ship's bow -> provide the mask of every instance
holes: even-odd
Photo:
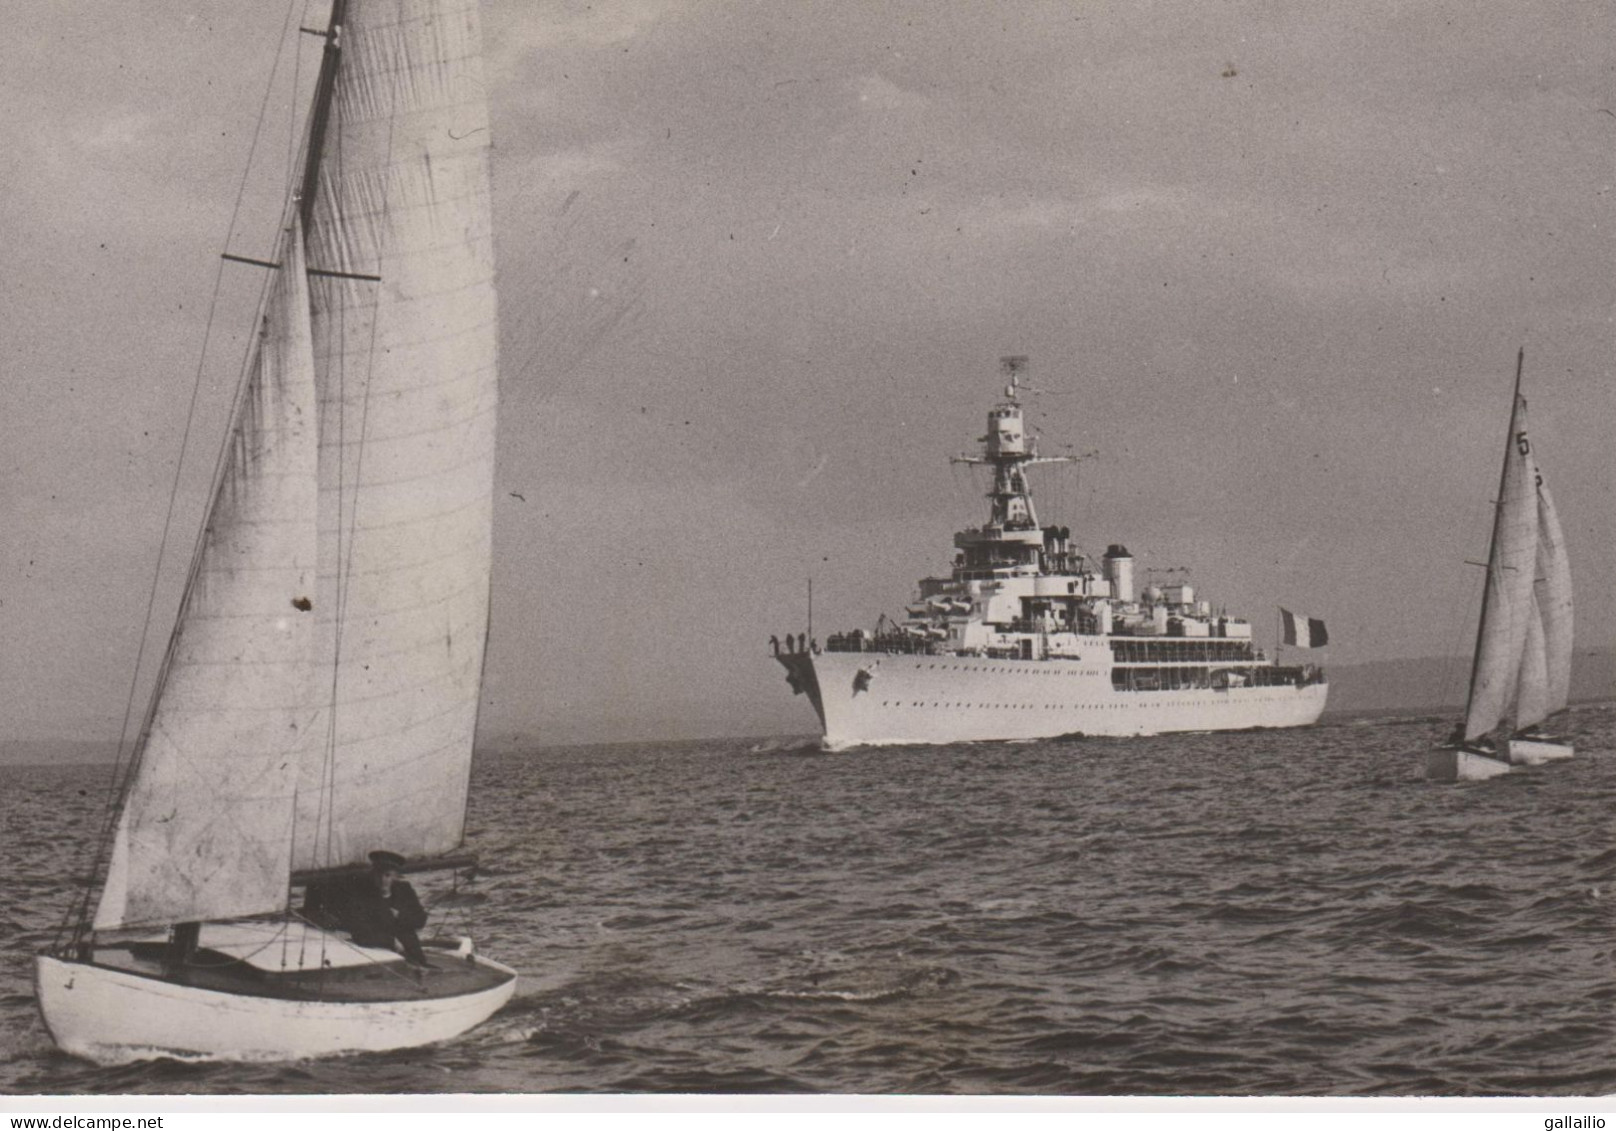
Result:
[[[815,655],[807,651],[795,652],[777,652],[775,658],[786,670],[786,680],[794,695],[806,695],[819,718],[822,732],[826,724],[825,708],[814,663]]]

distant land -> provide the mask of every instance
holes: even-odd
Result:
[[[58,765],[105,762],[113,761],[117,753],[117,744],[113,742],[106,743],[56,740],[23,739],[19,740],[0,740],[0,765]]]
[[[1380,713],[1458,713],[1467,695],[1470,657],[1430,657],[1327,666],[1331,688],[1325,719]],[[0,765],[50,765],[110,762],[116,756],[116,744],[45,739],[0,739]],[[1571,701],[1575,703],[1616,700],[1616,650],[1586,650],[1574,656]],[[479,735],[478,750],[487,753],[517,752],[545,745],[521,734]],[[765,737],[754,727],[712,738]],[[583,742],[567,742],[568,746],[590,745]]]

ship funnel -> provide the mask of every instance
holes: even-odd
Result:
[[[1122,602],[1134,601],[1133,558],[1124,546],[1112,543],[1108,548],[1103,560],[1104,575],[1111,584],[1112,598]]]

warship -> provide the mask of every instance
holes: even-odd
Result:
[[[1304,659],[1285,663],[1257,648],[1250,621],[1215,608],[1186,582],[1136,588],[1135,560],[1123,544],[1113,542],[1097,561],[1080,551],[1069,527],[1039,523],[1027,470],[1033,465],[1076,461],[1073,455],[1040,456],[1025,419],[1021,358],[1007,358],[1004,397],[990,409],[979,455],[955,456],[955,462],[985,467],[992,475],[987,523],[958,532],[950,575],[925,578],[901,620],[883,616],[873,628],[834,633],[821,644],[810,632],[771,638],[771,649],[794,693],[808,696],[821,724],[823,748],[1088,736],[1137,736],[1176,732],[1298,727],[1313,724],[1325,708],[1328,686],[1323,665],[1310,659],[1329,641],[1323,622],[1281,610],[1281,647]]]

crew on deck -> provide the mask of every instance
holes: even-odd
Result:
[[[320,927],[346,931],[357,945],[400,950],[408,962],[421,966],[429,966],[417,934],[428,918],[412,886],[401,878],[405,858],[388,850],[369,853],[372,869],[367,875],[310,884],[305,895],[303,917]]]

